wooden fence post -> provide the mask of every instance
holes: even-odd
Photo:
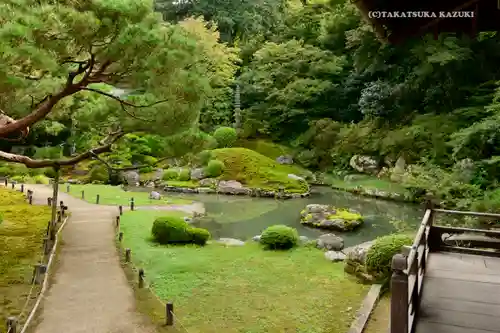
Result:
[[[131,211],[134,211],[134,198],[132,197],[130,201],[130,205]]]
[[[119,235],[118,240],[121,242],[123,239],[123,232],[120,232]]]
[[[116,216],[116,220],[115,227],[118,228],[120,227],[120,216]]]
[[[100,197],[98,193],[96,196],[96,204],[99,204]]]
[[[125,251],[125,260],[126,262],[130,262],[131,260],[131,249],[127,248]]]
[[[6,322],[7,332],[8,333],[17,333],[17,319],[18,318],[10,316],[12,317],[8,317]]]
[[[4,180],[4,184],[7,188],[8,184],[8,180],[6,177]]]
[[[81,194],[81,199],[85,199],[84,189],[83,191],[82,189]]]
[[[145,274],[143,269],[139,269],[138,278],[138,286],[139,288],[143,288],[144,286],[144,280]]]
[[[62,219],[62,211],[57,211],[57,223],[61,223]]]
[[[33,197],[31,192],[28,198],[28,201],[31,206],[33,203]]]
[[[119,209],[119,211],[120,217],[123,213],[123,208],[120,204]]]
[[[170,302],[166,304],[166,325],[169,326],[173,326],[174,322],[174,312],[173,303]]]
[[[409,306],[408,283],[408,276],[403,271],[407,269],[407,260],[405,256],[401,254],[396,254],[392,260],[392,267],[393,273],[390,284],[391,292],[391,303],[390,326],[390,333],[407,333],[409,328],[408,315]]]
[[[13,182],[11,184],[13,190],[15,187],[15,183]]]
[[[24,193],[24,184],[21,184],[20,191],[20,192]]]
[[[52,199],[53,198],[49,197],[48,196],[47,201],[48,206],[51,206],[52,204]]]
[[[50,243],[49,237],[44,237],[43,242],[43,244],[44,254],[47,255],[51,252]]]
[[[33,274],[32,283],[39,284],[41,284],[43,280],[42,278],[46,271],[46,265],[40,263],[35,265],[34,264],[34,269]]]
[[[68,194],[70,191],[70,184],[67,184],[66,189]]]

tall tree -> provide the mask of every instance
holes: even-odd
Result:
[[[213,61],[206,61],[212,56],[210,46],[200,44],[194,33],[182,25],[163,22],[161,16],[153,12],[153,3],[147,0],[94,0],[82,2],[74,0],[57,1],[49,0],[6,0],[0,6],[0,110],[0,140],[20,140],[26,136],[29,128],[42,121],[50,121],[56,116],[72,119],[73,125],[80,131],[87,131],[99,139],[98,145],[69,159],[57,160],[34,160],[25,156],[0,151],[0,159],[24,164],[33,168],[70,165],[104,152],[110,151],[112,144],[126,134],[139,131],[169,135],[190,128],[198,119],[198,114],[211,90],[210,81],[221,74],[219,70],[213,68]],[[219,64],[232,61],[219,57]],[[127,89],[127,95],[117,88]]]

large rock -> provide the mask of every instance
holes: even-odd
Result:
[[[333,262],[337,262],[342,261],[345,259],[346,255],[343,253],[339,251],[326,251],[324,255],[326,259]]]
[[[228,181],[221,181],[218,183],[217,190],[218,193],[229,194],[235,195],[238,194],[242,194],[249,195],[251,192],[251,190],[247,188],[243,187],[243,185],[239,182],[234,180],[230,180]]]
[[[330,234],[325,234],[320,236],[317,240],[317,247],[320,249],[325,249],[329,251],[339,251],[343,250],[344,246],[344,242],[342,238],[337,236],[334,234],[328,233]]]
[[[204,169],[202,168],[194,168],[196,169],[192,169],[190,173],[191,179],[195,180],[199,180],[205,178],[206,174],[205,176]]]
[[[158,170],[157,168],[154,174],[153,179],[155,181],[161,180],[163,178],[164,170],[162,168],[158,168]]]
[[[139,186],[140,182],[140,176],[138,171],[132,170],[133,171],[128,171],[123,174],[124,178],[129,186]]]
[[[338,209],[332,206],[316,204],[311,204],[301,211],[301,223],[310,226],[325,229],[340,231],[350,231],[355,229],[363,223],[363,217],[358,212],[347,209]]]
[[[395,164],[394,168],[391,169],[390,173],[390,177],[391,181],[397,182],[401,182],[404,174],[405,174],[406,170],[406,162],[403,156],[401,155],[397,160]]]
[[[155,200],[160,200],[161,198],[161,194],[155,191],[152,191],[150,194],[149,198]]]
[[[227,246],[241,246],[245,245],[245,242],[242,241],[237,239],[229,238],[221,238],[216,242],[223,244]]]
[[[375,175],[378,173],[379,169],[379,164],[377,160],[373,157],[361,155],[355,155],[351,158],[350,162],[350,166],[357,171],[361,173],[365,173]]]
[[[369,250],[373,245],[375,241],[367,241],[369,242],[362,243],[345,249],[344,251],[346,254],[346,261],[357,264],[364,265],[366,260],[366,256]]]
[[[283,155],[276,158],[276,162],[280,164],[293,164],[293,160],[292,156],[287,155]]]

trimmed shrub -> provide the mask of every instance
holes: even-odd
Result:
[[[169,180],[174,180],[178,179],[179,175],[179,173],[177,169],[167,169],[166,171],[165,169],[162,179],[166,181]]]
[[[283,225],[275,225],[269,227],[262,232],[260,243],[267,249],[273,249],[271,250],[279,249],[283,250],[290,249],[294,247],[298,244],[299,240],[299,236],[297,230],[293,228]]]
[[[379,276],[389,276],[391,273],[391,266],[393,255],[400,253],[402,246],[411,245],[413,241],[409,236],[402,234],[393,234],[377,238],[372,247],[367,252],[365,265],[366,265],[367,272]]]
[[[168,216],[157,218],[154,222],[151,230],[154,240],[161,244],[189,243],[193,239],[188,229],[190,229],[189,225],[182,219],[178,217]]]
[[[107,183],[109,180],[109,175],[107,167],[104,165],[98,165],[94,167],[93,167],[89,174],[89,181],[93,183]]]
[[[217,129],[214,132],[213,136],[217,142],[219,148],[225,148],[232,147],[236,141],[237,139],[237,134],[235,129],[230,127],[221,127]]]
[[[223,172],[225,167],[223,162],[218,160],[212,160],[210,161],[209,161],[207,166],[204,169],[204,171],[207,176],[207,177],[212,178],[220,176]]]
[[[191,178],[190,174],[190,170],[188,169],[183,169],[179,172],[178,179],[180,181],[189,181]]]
[[[201,228],[191,228],[187,230],[191,236],[191,239],[194,244],[202,246],[206,244],[206,243],[210,238],[211,236],[208,230]]]
[[[208,150],[204,150],[197,154],[196,159],[198,164],[202,166],[206,166],[212,158],[213,156],[212,151]]]

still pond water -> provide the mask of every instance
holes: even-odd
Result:
[[[214,238],[228,237],[246,240],[261,233],[268,225],[283,224],[296,228],[300,235],[315,238],[327,231],[305,227],[300,222],[300,212],[307,204],[326,204],[354,209],[360,212],[365,218],[365,223],[357,231],[340,234],[344,239],[346,246],[351,246],[400,230],[415,230],[423,215],[423,209],[415,205],[378,200],[358,196],[334,190],[328,187],[314,187],[310,197],[299,199],[283,200],[210,194],[199,194],[195,195],[168,193],[169,196],[182,197],[204,203],[208,215],[214,218],[215,222],[196,226],[208,229]]]

